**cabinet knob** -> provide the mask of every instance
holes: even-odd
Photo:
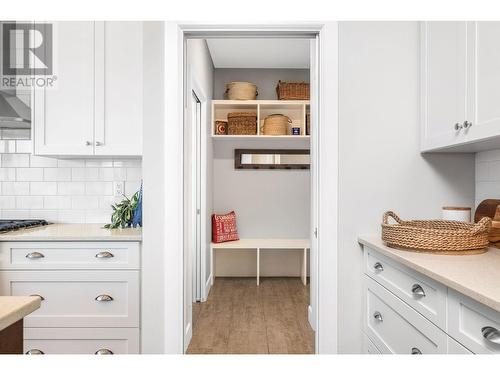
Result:
[[[418,349],[419,348],[414,347],[411,350],[411,354],[414,355],[419,355],[423,353]]]
[[[105,294],[104,294],[96,297],[95,300],[99,302],[107,302],[115,300],[110,296]]]
[[[107,349],[100,349],[95,352],[95,355],[110,355],[114,354],[111,350]]]
[[[33,349],[29,350],[24,354],[29,355],[41,355],[45,354],[44,352],[38,349]]]
[[[92,142],[91,141],[87,141],[85,142],[86,146],[91,146],[92,144]]]
[[[458,131],[462,129],[463,127],[463,125],[459,123],[455,123],[454,128],[457,132]]]
[[[34,297],[39,297],[41,300],[42,301],[46,300],[45,299],[44,297],[38,294],[32,294],[29,296]]]
[[[95,143],[96,146],[102,146],[103,144],[103,142],[97,141]]]
[[[472,125],[472,123],[468,121],[464,121],[463,126],[464,129],[467,129],[471,127]]]
[[[423,297],[427,296],[426,295],[422,287],[418,284],[413,284],[412,288],[411,290],[414,296]]]
[[[492,327],[488,326],[481,328],[481,331],[484,338],[492,343],[496,344],[500,344],[500,331]]]
[[[103,251],[98,253],[94,256],[97,258],[111,258],[115,256],[111,253],[107,251]]]
[[[26,258],[31,259],[37,259],[44,258],[44,255],[42,253],[38,252],[35,251],[35,252],[30,253],[26,255]]]
[[[375,311],[373,315],[374,318],[380,322],[383,322],[383,318],[380,312],[379,311]]]
[[[380,262],[376,262],[373,267],[376,271],[382,271],[384,270],[383,266]]]

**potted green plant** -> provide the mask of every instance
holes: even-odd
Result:
[[[104,228],[111,229],[131,227],[133,219],[135,210],[138,204],[139,198],[139,191],[129,198],[123,195],[125,199],[118,203],[111,205],[113,212],[111,218],[111,223],[104,226]]]

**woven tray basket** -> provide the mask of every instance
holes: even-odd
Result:
[[[475,224],[455,221],[435,220],[421,220],[403,221],[393,212],[389,211],[383,214],[382,233],[382,240],[390,247],[400,248],[413,251],[422,252],[428,252],[453,255],[476,254],[485,252],[488,246],[488,234],[491,224],[491,218],[485,217]],[[393,218],[398,224],[389,224],[389,218]]]
[[[279,81],[276,89],[279,100],[310,100],[310,87],[309,83],[303,82],[285,82]]]
[[[227,135],[257,135],[257,116],[255,112],[233,112],[228,114],[228,124]]]
[[[293,121],[287,116],[279,114],[274,114],[266,117],[263,125],[261,128],[261,134],[264,135],[273,135],[271,136],[288,135],[289,124]]]

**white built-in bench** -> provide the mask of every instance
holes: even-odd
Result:
[[[214,261],[215,249],[256,249],[257,265],[257,285],[259,285],[260,273],[260,252],[267,250],[303,250],[303,259],[301,267],[301,278],[304,285],[307,285],[307,250],[310,249],[310,241],[307,239],[239,239],[241,240],[219,243],[211,243],[211,264],[212,286],[215,278]]]

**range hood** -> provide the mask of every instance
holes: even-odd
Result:
[[[25,104],[16,96],[0,90],[0,129],[31,129],[31,112],[29,107]]]

